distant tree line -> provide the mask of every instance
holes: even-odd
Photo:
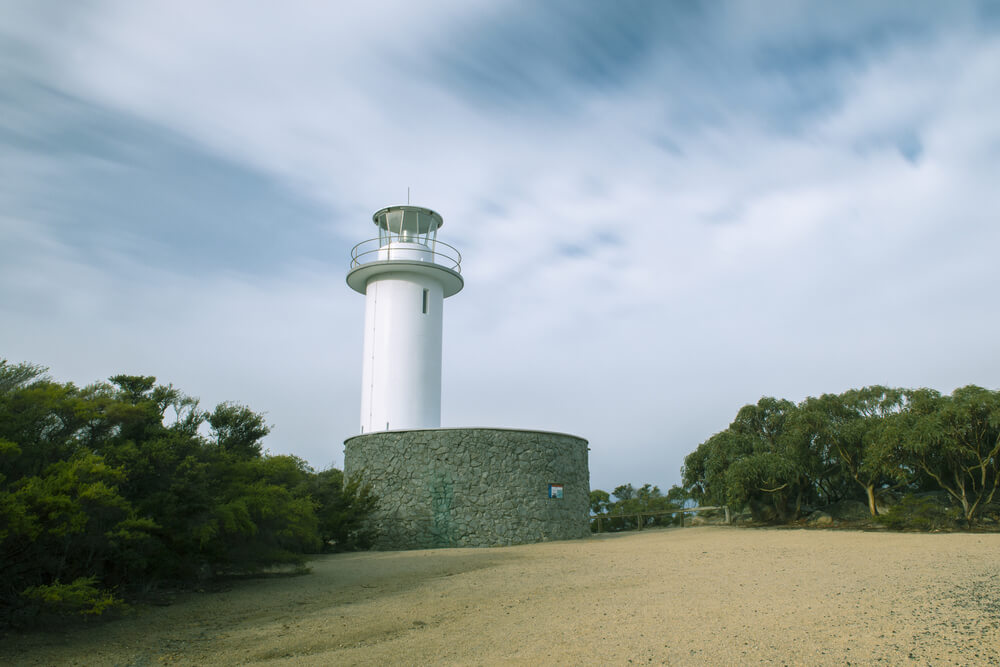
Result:
[[[863,500],[872,516],[879,515],[880,499],[905,498],[900,507],[920,508],[913,495],[935,491],[949,499],[958,523],[969,527],[998,512],[996,494],[1000,478],[1000,392],[967,385],[946,396],[929,389],[903,389],[875,386],[809,398],[799,403],[768,397],[742,408],[727,429],[712,436],[686,457],[682,474],[685,494],[702,505],[727,505],[735,510],[748,509],[756,521],[788,521],[802,516],[805,511],[850,499]]]
[[[631,530],[641,527],[671,525],[678,522],[678,517],[669,512],[683,508],[689,497],[683,489],[675,485],[665,494],[656,486],[647,483],[636,489],[630,482],[617,487],[610,493],[600,489],[590,491],[590,507],[592,516],[602,516],[601,530],[619,531],[624,530]],[[592,530],[597,531],[598,524],[593,519],[591,523]]]
[[[98,614],[123,605],[125,599],[162,586],[183,585],[224,574],[251,573],[273,566],[302,565],[305,554],[367,546],[363,523],[375,500],[364,488],[345,483],[340,470],[315,471],[298,457],[263,453],[261,441],[270,431],[262,416],[241,405],[223,402],[209,412],[199,408],[198,401],[151,377],[121,375],[84,387],[52,381],[38,365],[0,361],[0,627],[23,624],[51,612]]]

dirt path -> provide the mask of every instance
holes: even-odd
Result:
[[[157,665],[265,664],[270,665],[465,664],[882,664],[1000,664],[1000,534],[910,534],[703,527],[596,537],[586,540],[492,549],[465,549],[336,555],[315,560],[309,576],[241,582],[224,592],[184,596],[168,607],[145,608],[125,620],[58,635],[43,634],[6,638],[0,647],[0,664]]]

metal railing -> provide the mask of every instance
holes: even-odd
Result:
[[[351,249],[351,270],[361,265],[379,261],[404,260],[428,262],[461,273],[461,254],[457,249],[444,242],[433,240],[427,244],[411,242],[400,242],[396,241],[386,244],[377,237],[360,242]]]

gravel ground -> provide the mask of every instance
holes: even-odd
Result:
[[[215,592],[178,596],[170,606],[141,608],[122,620],[62,632],[5,637],[0,647],[0,663],[21,665],[236,665],[503,664],[840,665],[853,664],[1000,665],[1000,534],[909,534],[821,530],[696,527],[599,536],[584,540],[488,549],[458,549],[333,555],[312,562],[312,575],[236,582]]]

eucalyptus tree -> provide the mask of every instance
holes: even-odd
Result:
[[[892,434],[910,456],[916,466],[930,477],[961,506],[964,518],[971,524],[980,516],[985,506],[993,501],[1000,483],[1000,392],[970,385],[955,390],[950,396],[942,396],[933,390],[920,390],[913,395],[910,410],[899,418],[899,426]]]
[[[824,394],[818,398],[808,397],[802,404],[801,424],[809,433],[818,455],[840,468],[863,489],[871,515],[878,515],[876,496],[879,489],[906,482],[909,478],[902,461],[900,449],[892,438],[883,437],[888,417],[899,414],[906,408],[908,395],[905,390],[870,385],[859,390],[853,389],[838,395]]]
[[[750,453],[746,440],[738,437],[729,428],[711,436],[686,457],[682,471],[682,481],[686,494],[700,505],[724,505],[729,504],[735,507],[743,506],[730,501],[727,494],[727,474],[731,465],[742,456]]]
[[[769,506],[778,520],[786,520],[798,517],[803,504],[812,500],[815,494],[814,479],[818,470],[818,463],[806,434],[796,427],[799,408],[789,400],[764,397],[755,405],[747,405],[742,408],[729,428],[744,453],[733,461],[726,473],[728,503],[732,505],[747,504],[755,515],[762,518],[770,512],[764,508]]]
[[[808,434],[798,427],[798,407],[790,401],[763,396],[756,404],[743,406],[727,429],[712,436],[686,458],[682,476],[687,493],[699,503],[725,504],[734,508],[749,507],[756,519],[774,518],[785,520],[799,516],[803,503],[815,498],[815,478],[820,472],[820,463],[812,450]]]

